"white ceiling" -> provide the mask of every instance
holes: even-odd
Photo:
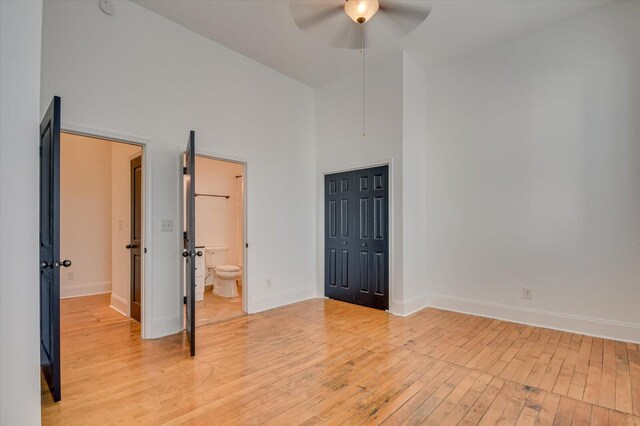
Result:
[[[312,87],[317,87],[359,67],[362,60],[357,50],[345,50],[326,46],[322,40],[302,32],[292,20],[289,0],[131,0],[138,4],[248,57]],[[404,37],[370,49],[370,54],[374,55],[391,50],[404,49],[425,67],[434,66],[491,46],[513,37],[562,20],[607,3],[613,0],[406,0],[429,5],[432,13],[415,31]],[[375,16],[368,31],[374,31]],[[336,0],[312,0],[334,3]]]

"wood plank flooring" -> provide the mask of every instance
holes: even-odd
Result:
[[[62,301],[62,402],[54,405],[43,386],[43,424],[132,424],[139,425],[298,424],[438,424],[640,425],[640,350],[638,345],[612,341],[428,308],[407,318],[331,300],[316,299],[254,315],[245,316],[197,328],[198,350],[196,358],[189,358],[185,338],[181,334],[154,340],[139,339],[139,324],[110,311],[98,297]]]

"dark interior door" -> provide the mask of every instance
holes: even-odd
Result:
[[[185,151],[183,169],[185,198],[184,239],[184,247],[183,256],[185,260],[185,268],[186,290],[185,300],[186,308],[186,329],[190,347],[190,352],[191,356],[195,356],[195,256],[197,255],[195,249],[195,132],[191,131]]]
[[[130,309],[130,314],[132,318],[139,322],[141,321],[142,289],[142,249],[142,164],[141,157],[137,157],[131,160],[131,219],[130,242],[126,247],[130,250],[130,298],[131,302]]]
[[[358,304],[379,309],[388,309],[388,174],[388,166],[354,171],[356,215],[356,227],[355,244],[357,252],[355,269],[356,281],[355,301]]]
[[[40,286],[40,341],[41,367],[54,401],[61,401],[60,351],[60,275],[59,271],[60,229],[60,117],[61,99],[55,96],[46,113],[40,126]]]
[[[353,282],[354,243],[355,245],[354,232],[355,228],[353,180],[353,172],[336,174],[325,176],[325,296],[335,299],[350,302],[355,302],[355,296]]]
[[[388,165],[365,169],[325,176],[325,296],[335,299],[380,309],[388,309],[388,251]]]

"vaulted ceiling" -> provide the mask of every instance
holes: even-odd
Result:
[[[290,11],[290,0],[131,0],[142,6],[244,55],[312,87],[317,87],[361,66],[361,58],[358,50],[346,50],[329,47],[321,40],[302,32],[293,21]],[[431,14],[415,31],[400,39],[391,39],[370,49],[372,55],[403,49],[425,67],[435,66],[528,32],[549,25],[607,3],[614,0],[406,0],[407,3],[422,3],[431,8]],[[344,0],[292,0],[339,3]]]

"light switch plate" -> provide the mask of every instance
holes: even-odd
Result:
[[[173,231],[173,221],[171,220],[161,220],[161,231],[166,232],[168,232]]]

